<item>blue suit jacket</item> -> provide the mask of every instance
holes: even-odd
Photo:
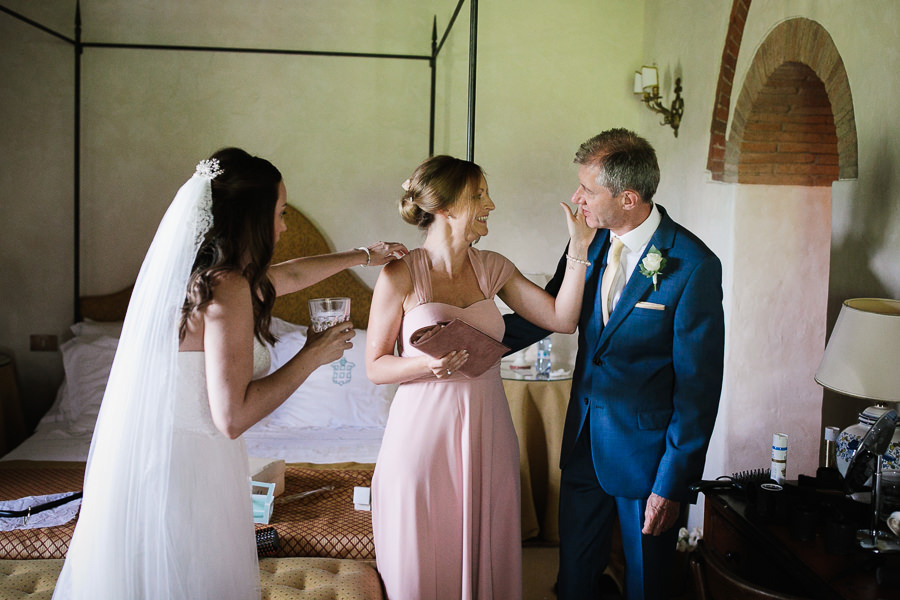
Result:
[[[600,482],[609,495],[645,499],[651,492],[681,502],[690,499],[688,485],[701,477],[723,383],[724,325],[722,302],[722,273],[720,260],[694,235],[673,221],[657,204],[663,218],[647,247],[656,246],[668,260],[659,277],[658,289],[636,268],[623,290],[606,326],[602,324],[599,289],[609,244],[609,230],[599,230],[589,250],[586,284],[578,332],[578,351],[563,437],[560,466],[564,467],[590,410],[591,456]],[[515,350],[527,346],[548,333],[516,315],[507,315],[504,343]],[[545,289],[554,295],[558,292],[567,265],[563,255],[554,276]],[[663,305],[663,310],[638,307],[639,301]]]

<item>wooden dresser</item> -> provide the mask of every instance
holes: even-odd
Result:
[[[825,550],[825,519],[821,513],[808,520],[815,525],[807,528],[805,536],[796,526],[803,516],[790,509],[783,510],[780,515],[761,518],[755,505],[751,505],[740,491],[729,491],[722,493],[708,493],[705,500],[704,541],[707,548],[725,560],[737,576],[775,591],[818,600],[900,600],[900,554],[876,555],[863,551],[855,544],[849,544],[847,555],[838,555]],[[850,528],[855,531],[856,525],[851,523]]]

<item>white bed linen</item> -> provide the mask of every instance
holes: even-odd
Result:
[[[346,462],[375,463],[380,447],[383,431],[382,427],[366,428],[309,428],[282,433],[264,432],[247,432],[244,436],[250,457],[282,459],[289,463],[304,462],[324,464]],[[62,428],[49,426],[43,427],[0,460],[69,461],[86,461],[91,441],[91,433],[71,433]]]
[[[366,332],[358,329],[353,346],[339,361],[318,368],[283,405],[244,434],[249,456],[297,462],[326,463],[349,462],[374,463],[377,457],[390,405],[396,386],[376,386],[365,377],[364,359]],[[71,327],[74,337],[61,346],[66,376],[53,405],[38,425],[34,434],[0,460],[86,461],[90,447],[91,437],[115,353],[121,323],[80,322]],[[273,318],[272,331],[281,339],[270,349],[273,370],[278,368],[293,356],[305,343],[306,328]]]
[[[2,461],[17,460],[50,461],[75,461],[82,462],[86,461],[91,441],[91,433],[81,433],[73,434],[60,429],[45,428],[37,432],[25,440],[18,446],[1,458]]]

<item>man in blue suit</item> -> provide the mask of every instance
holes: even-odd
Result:
[[[578,351],[563,436],[561,458],[559,599],[590,600],[599,596],[601,575],[608,562],[614,519],[618,513],[626,564],[625,590],[628,600],[668,598],[669,571],[676,543],[676,522],[689,496],[689,483],[700,479],[717,411],[723,376],[724,330],[721,262],[695,235],[673,221],[653,200],[660,176],[655,151],[646,140],[625,129],[610,129],[590,139],[576,152],[579,185],[571,200],[582,209],[588,224],[599,229],[589,250],[586,283],[578,334]],[[515,315],[507,315],[505,345],[520,349],[548,334]],[[546,290],[557,293],[568,260],[578,260],[565,254]]]

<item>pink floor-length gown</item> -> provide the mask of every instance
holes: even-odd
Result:
[[[497,365],[473,380],[459,374],[439,380],[432,376],[402,384],[394,397],[372,483],[373,526],[377,563],[389,600],[517,600],[522,598],[519,459],[517,440]],[[468,255],[485,298],[464,308],[433,302],[427,252],[419,248],[403,258],[412,275],[419,304],[404,316],[401,331],[404,356],[422,355],[408,344],[410,334],[421,327],[458,317],[499,340],[504,334],[504,322],[492,298],[514,271],[514,265],[497,253],[470,249]]]

